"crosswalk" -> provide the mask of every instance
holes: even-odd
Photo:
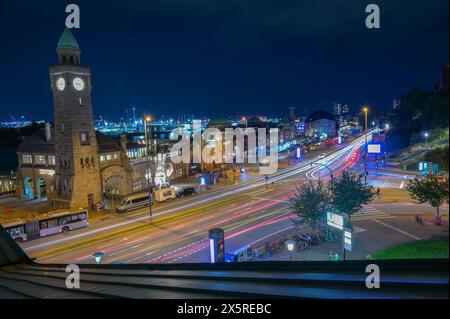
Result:
[[[351,220],[354,221],[366,220],[375,219],[380,219],[395,218],[390,214],[382,211],[377,208],[370,206],[364,206],[360,211],[352,215]]]

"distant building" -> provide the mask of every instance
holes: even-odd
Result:
[[[393,110],[397,110],[400,109],[401,104],[402,100],[401,98],[397,98],[393,99]]]
[[[315,136],[319,137],[322,136],[333,137],[337,136],[337,128],[336,121],[333,115],[328,112],[324,111],[320,111],[312,113],[308,117],[306,123],[307,128],[306,135],[314,137]]]
[[[339,117],[347,114],[350,112],[350,108],[348,104],[334,103],[333,106],[333,115],[337,117]]]

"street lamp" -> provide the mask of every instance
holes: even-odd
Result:
[[[147,115],[144,118],[144,129],[146,152],[146,167],[147,181],[149,201],[149,211],[150,223],[152,223],[152,217],[153,219],[152,212],[152,197],[151,193],[150,174],[150,168],[149,161],[150,151],[148,137],[147,127],[147,123],[149,123],[153,120],[151,116]]]
[[[242,119],[245,124],[245,125],[247,129],[248,125],[247,119],[248,118],[244,117]]]
[[[290,262],[292,262],[292,253],[295,247],[295,241],[291,240],[287,240],[286,242],[285,240],[285,244],[290,255]]]
[[[430,135],[429,132],[425,132],[424,135],[426,142],[426,149],[428,150],[429,149],[428,144],[428,139]]]
[[[102,252],[97,252],[99,253],[94,253],[92,256],[98,265],[99,263],[100,265],[101,261],[102,257],[103,259],[104,253]]]
[[[365,114],[365,145],[367,145],[367,140],[368,122],[368,112],[369,110],[367,106],[366,105],[363,109],[363,110]],[[367,185],[367,149],[364,153],[364,171],[365,185]]]

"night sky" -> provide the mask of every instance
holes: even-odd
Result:
[[[8,119],[8,113],[38,116],[43,119],[52,120],[52,100],[49,85],[48,66],[56,63],[55,49],[66,19],[65,6],[70,3],[79,4],[81,11],[81,29],[72,31],[82,49],[81,63],[92,67],[94,107],[96,114],[112,121],[119,118],[121,100],[125,108],[135,106],[140,114],[146,109],[157,115],[176,116],[178,112],[188,111],[201,116],[252,114],[284,115],[289,106],[295,106],[299,114],[305,107],[311,111],[321,109],[331,111],[333,101],[349,103],[355,111],[365,102],[378,109],[392,105],[392,98],[404,94],[413,87],[429,89],[439,82],[441,67],[449,63],[449,45],[448,0],[395,1],[323,0],[298,1],[272,0],[237,0],[81,1],[50,1],[0,0],[0,120]],[[376,2],[381,8],[381,30],[370,30],[365,27],[365,6]]]

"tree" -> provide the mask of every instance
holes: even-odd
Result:
[[[439,178],[434,175],[429,175],[422,177],[416,177],[411,180],[409,180],[406,188],[413,198],[420,203],[429,203],[431,206],[436,208],[436,214],[437,218],[440,218],[440,206],[445,202],[449,202],[449,182],[448,178]]]
[[[344,171],[341,176],[334,179],[333,183],[328,184],[331,195],[331,203],[335,210],[346,215],[349,228],[351,226],[351,215],[359,211],[362,207],[370,202],[374,196],[371,186],[366,186],[363,180],[363,176],[354,174]]]
[[[320,180],[316,185],[311,180],[310,182],[298,186],[295,195],[290,202],[290,206],[294,213],[305,218],[305,222],[312,227],[313,235],[317,236],[320,226],[326,221],[326,212],[329,207],[330,198],[327,190]]]
[[[431,162],[433,162],[439,164],[440,168],[448,172],[449,170],[449,147],[448,145],[442,148],[436,148],[428,152],[425,156],[425,160]]]

